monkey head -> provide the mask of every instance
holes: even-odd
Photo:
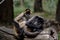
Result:
[[[30,14],[31,10],[29,9],[27,9],[25,10],[26,14]]]

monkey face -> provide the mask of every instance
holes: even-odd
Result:
[[[29,9],[24,10],[26,11],[26,14],[30,14],[30,11],[32,10]]]

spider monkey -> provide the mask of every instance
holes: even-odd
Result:
[[[18,35],[17,36],[17,40],[24,40],[24,33],[23,35],[24,31],[22,28],[21,29],[18,23],[14,21],[13,22],[15,26],[16,30],[16,31]]]
[[[19,22],[24,21],[26,21],[30,19],[31,10],[30,9],[26,9],[26,10],[17,16],[14,20],[19,23]]]
[[[32,30],[35,29],[39,30],[43,30],[43,26],[44,22],[43,18],[37,17],[39,16],[35,16],[33,17],[29,20],[28,20],[26,24],[28,27],[29,28]]]
[[[26,20],[30,19],[31,10],[30,9],[26,9],[25,11],[25,15],[23,16],[27,19]]]

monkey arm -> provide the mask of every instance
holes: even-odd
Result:
[[[17,31],[18,36],[19,38],[17,39],[22,40],[24,40],[24,33],[23,35],[24,31],[22,28],[20,28],[19,24],[15,21],[13,21],[13,25],[14,24]]]
[[[23,17],[24,15],[24,13],[19,14],[15,19],[14,17],[14,22],[15,20],[18,24],[19,22]]]

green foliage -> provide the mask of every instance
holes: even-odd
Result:
[[[25,10],[27,8],[31,9],[33,12],[33,5],[34,1],[30,0],[24,0],[24,7],[20,7],[20,1],[18,0],[14,0],[14,6],[13,4],[14,8],[14,17],[15,17]]]
[[[58,34],[58,40],[60,40],[60,31]]]
[[[33,6],[34,2],[33,0],[25,0],[25,7],[28,8],[32,8],[33,10]]]
[[[50,12],[51,13],[55,13],[56,11],[57,0],[44,0],[43,2],[43,6],[44,10]]]
[[[55,0],[43,0],[43,9],[48,13],[46,13],[43,15],[42,16],[46,18],[47,18],[47,17],[51,19],[54,18],[55,18],[56,8],[57,2],[59,1]],[[19,3],[20,5],[20,1],[19,0],[15,0],[14,3],[14,17],[15,17],[25,10],[26,8],[30,8],[32,11],[33,13],[34,9],[34,0],[24,0],[24,7],[20,7]],[[19,6],[18,7],[18,5],[19,5]]]
[[[19,0],[17,1],[14,0],[14,6],[18,7],[19,5],[20,7],[20,3]]]
[[[23,7],[14,7],[14,17],[15,17],[25,10],[25,8]]]

